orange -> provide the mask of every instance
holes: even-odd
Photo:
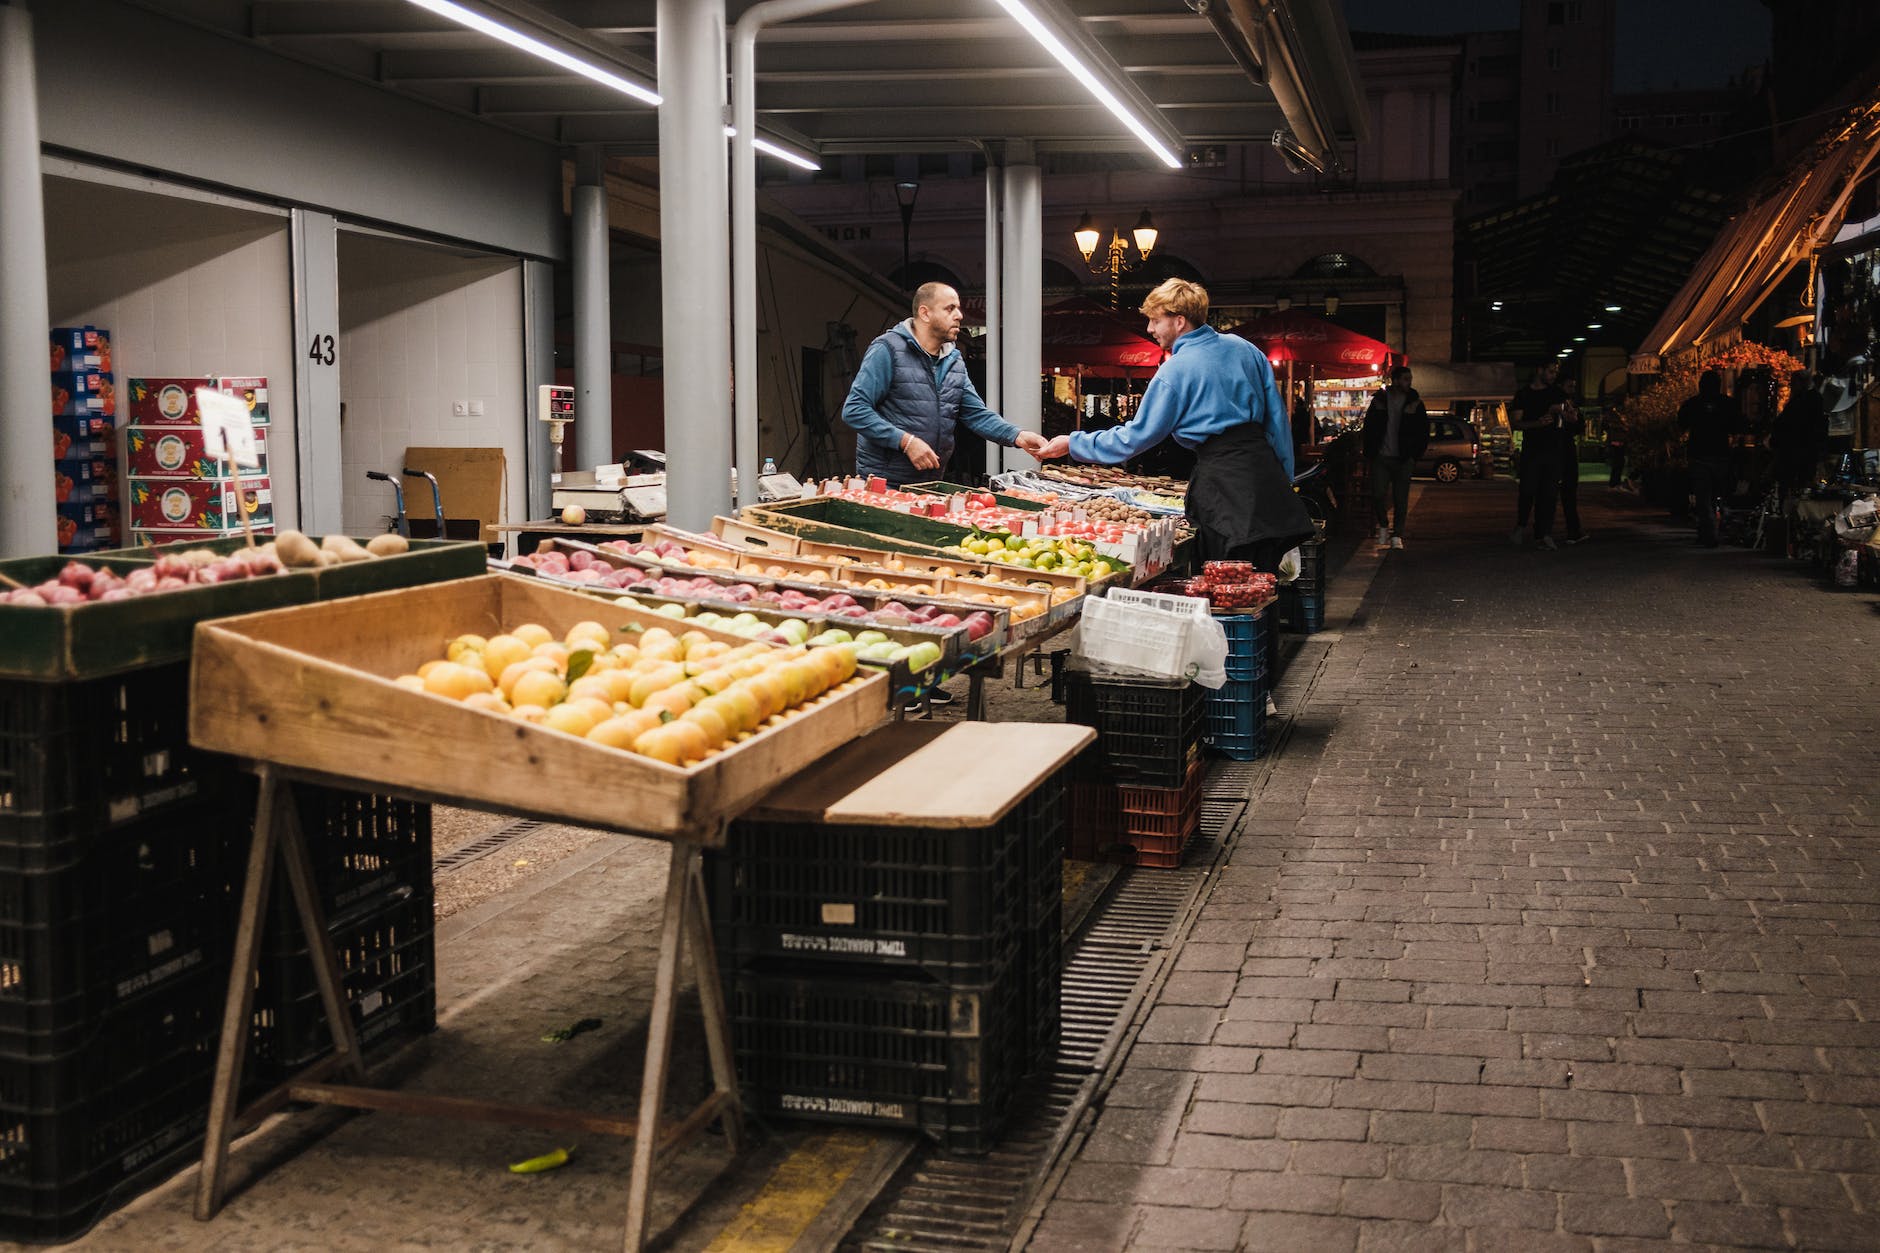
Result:
[[[633,742],[632,751],[674,765],[680,764],[683,747],[679,738],[679,733],[671,729],[682,724],[673,723],[659,725],[644,732]]]
[[[488,640],[481,650],[485,670],[494,678],[500,679],[508,667],[531,656],[531,646],[514,635],[498,635]]]
[[[585,712],[589,715],[591,723],[597,724],[614,716],[613,703],[605,699],[590,697],[576,697],[572,696],[563,703]]]
[[[636,706],[644,706],[647,700],[655,693],[683,681],[685,676],[680,666],[668,663],[646,671],[635,677],[629,689],[628,701]]]
[[[423,675],[425,691],[459,701],[474,693],[490,691],[493,685],[489,677],[483,670],[452,662],[440,662]]]
[[[531,648],[550,641],[555,637],[548,629],[538,624],[530,623],[515,627],[509,634],[521,640]]]
[[[680,720],[698,725],[706,734],[708,748],[716,748],[730,738],[731,732],[724,718],[716,709],[702,706],[688,710]]]
[[[589,731],[587,738],[614,748],[631,749],[639,737],[652,728],[661,725],[661,719],[658,714],[650,711],[634,711],[627,714],[612,717],[597,724]]]
[[[583,698],[590,697],[602,700],[610,704],[614,698],[611,694],[611,687],[604,673],[585,675],[568,686],[567,699],[571,701]]]
[[[680,682],[649,694],[641,704],[644,709],[667,712],[676,717],[688,711],[696,701],[698,690],[689,683]]]
[[[553,661],[546,658],[528,657],[505,668],[498,679],[497,686],[507,697],[512,693],[515,683],[524,673],[535,672],[556,673]]]
[[[532,651],[535,656],[548,658],[556,664],[557,670],[565,673],[571,651],[565,644],[550,640],[535,646]]]
[[[591,711],[578,704],[562,703],[548,708],[541,720],[542,726],[579,737],[584,737],[596,723]]]
[[[612,634],[607,627],[597,621],[585,620],[577,623],[567,631],[564,640],[570,649],[577,649],[586,645],[598,651],[608,649],[612,643]]]
[[[562,701],[566,694],[566,688],[560,676],[550,671],[526,671],[518,677],[508,693],[511,704],[518,706],[538,706],[545,709]]]

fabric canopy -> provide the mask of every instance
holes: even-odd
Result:
[[[1388,345],[1298,309],[1286,309],[1256,316],[1232,328],[1230,333],[1252,340],[1274,364],[1291,363],[1315,368],[1325,378],[1349,378],[1380,373],[1390,362],[1394,354]]]
[[[1071,372],[1087,376],[1114,377],[1152,373],[1165,357],[1163,350],[1142,331],[1140,317],[1122,315],[1103,304],[1083,297],[1073,297],[1046,308],[1042,313],[1041,364],[1046,371]]]

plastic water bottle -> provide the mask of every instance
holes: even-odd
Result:
[[[773,458],[766,457],[763,462],[761,469],[760,474],[764,476],[769,476],[777,473],[777,466]]]

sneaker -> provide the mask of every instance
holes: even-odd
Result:
[[[1395,550],[1401,550],[1405,547],[1401,536],[1392,535],[1389,541],[1389,548]]]
[[[1536,546],[1541,549],[1551,551],[1556,551],[1558,546],[1551,536],[1545,536],[1536,541]]]
[[[1384,526],[1380,526],[1376,528],[1375,542],[1377,547],[1382,548],[1388,546],[1388,542],[1390,538],[1390,533],[1388,528]]]
[[[1517,525],[1511,532],[1509,538],[1511,543],[1520,546],[1526,543],[1528,536],[1528,528],[1524,525]]]
[[[1584,533],[1568,536],[1564,540],[1565,544],[1576,545],[1585,542],[1589,537]]]
[[[953,704],[956,698],[944,689],[936,687],[927,694],[926,699],[932,706],[948,706]]]

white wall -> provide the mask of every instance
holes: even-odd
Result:
[[[127,378],[145,376],[262,375],[270,380],[269,454],[276,518],[293,520],[297,512],[289,236],[285,217],[51,176],[44,179],[50,311],[52,326],[94,325],[111,333],[120,429],[128,423]]]
[[[383,530],[396,505],[390,487],[364,477],[368,469],[397,474],[409,446],[502,447],[506,455],[506,490],[503,521],[520,520],[525,513],[524,442],[527,401],[524,394],[521,263],[516,260],[342,231],[340,238],[340,361],[343,414],[342,437],[343,511],[347,532],[366,536]],[[407,512],[421,517],[431,510],[428,484],[414,479],[406,484]],[[482,403],[483,416],[454,416],[455,401]],[[446,516],[465,516],[444,500]]]

